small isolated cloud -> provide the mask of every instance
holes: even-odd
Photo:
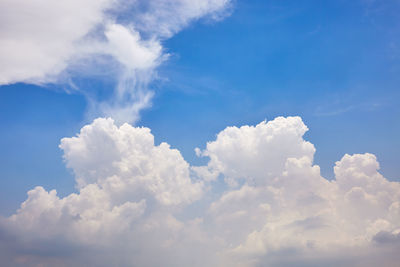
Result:
[[[112,98],[105,100],[99,100],[85,88],[77,89],[89,98],[90,114],[112,116],[121,124],[125,122],[136,122],[139,118],[139,111],[151,105],[151,98],[153,94],[148,87],[155,78],[155,69],[168,55],[163,52],[162,41],[169,38],[192,22],[202,17],[217,19],[225,17],[230,0],[209,0],[205,1],[179,0],[124,0],[62,0],[58,1],[44,0],[33,1],[5,0],[0,3],[0,39],[0,85],[22,82],[38,84],[57,83],[65,82],[65,77],[88,76],[101,64],[105,68],[115,68],[111,72],[117,81],[117,87],[113,89]]]
[[[133,127],[127,124],[117,127],[112,119],[98,119],[82,128],[78,136],[62,139],[60,144],[67,167],[72,169],[76,178],[78,192],[60,199],[55,190],[47,191],[39,186],[28,192],[28,198],[12,216],[0,219],[0,255],[3,263],[9,266],[377,266],[396,266],[400,259],[398,255],[400,226],[400,183],[389,181],[379,173],[379,163],[373,154],[344,155],[334,166],[335,180],[328,180],[321,176],[319,167],[313,163],[315,147],[302,137],[308,129],[299,117],[280,117],[270,121],[265,121],[255,126],[229,127],[219,133],[214,141],[209,142],[203,151],[197,150],[198,155],[210,158],[206,166],[190,166],[177,150],[164,143],[155,146],[153,136],[148,128]]]

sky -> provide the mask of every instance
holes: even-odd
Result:
[[[395,0],[318,1],[166,0],[131,0],[41,1],[1,0],[0,8],[0,134],[0,261],[7,266],[161,266],[291,266],[396,266],[400,241],[400,168],[398,163],[400,99],[400,3]]]

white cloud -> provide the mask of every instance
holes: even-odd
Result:
[[[157,61],[160,57],[162,48],[158,42],[154,40],[145,41],[141,40],[139,33],[133,30],[129,30],[122,25],[112,24],[107,26],[105,34],[109,42],[109,53],[113,55],[117,60],[130,69],[138,69],[136,70],[153,68],[157,65]]]
[[[218,134],[216,140],[208,143],[202,154],[211,158],[206,166],[190,167],[177,150],[164,143],[156,146],[149,129],[133,127],[127,124],[117,127],[111,119],[98,119],[83,128],[76,137],[62,139],[61,146],[67,166],[73,170],[76,177],[78,192],[60,199],[54,190],[48,192],[40,186],[28,192],[28,198],[14,215],[0,219],[0,238],[1,256],[9,266],[83,266],[87,265],[106,266],[114,265],[129,266],[335,266],[396,266],[399,259],[397,251],[400,246],[400,183],[389,181],[378,172],[379,164],[373,154],[345,155],[335,166],[336,180],[329,181],[320,175],[319,167],[313,164],[314,146],[302,138],[307,129],[299,117],[280,118],[255,126],[229,127]],[[215,179],[223,179],[231,185],[222,190]]]
[[[142,31],[149,32],[164,38],[172,36],[186,26],[192,21],[208,15],[213,19],[220,19],[229,14],[229,7],[232,1],[228,0],[155,0],[153,1],[144,2],[140,7],[143,11],[138,13],[137,25]]]
[[[148,194],[163,205],[178,205],[182,203],[190,203],[200,197],[202,190],[202,183],[191,184],[189,173],[189,165],[182,157],[179,151],[171,148],[166,142],[156,146],[154,144],[154,139],[148,128],[135,128],[129,125],[125,124],[118,128],[111,119],[97,119],[90,125],[85,126],[77,137],[62,139],[60,146],[64,151],[64,157],[69,168],[73,169],[77,180],[78,188],[84,188],[91,184],[98,184],[111,195],[116,195],[122,201],[121,196],[130,197],[138,194],[143,196]]]
[[[292,157],[300,158],[304,156],[308,158],[312,161],[315,150],[314,146],[310,143],[303,140],[302,136],[308,129],[303,123],[299,117],[292,117],[286,118],[280,117],[268,123],[262,122],[256,126],[229,127],[219,133],[216,140],[207,144],[207,148],[202,154],[210,157],[210,161],[208,165],[209,169],[223,173],[225,177],[232,185],[237,184],[237,180],[242,178],[251,184],[261,185],[278,175],[283,171],[287,158]]]
[[[60,147],[64,150],[65,159],[68,167],[72,168],[76,176],[78,192],[59,199],[55,190],[48,192],[39,186],[28,192],[28,198],[15,215],[1,221],[1,230],[10,233],[24,231],[18,238],[22,243],[17,243],[17,254],[15,262],[23,257],[25,266],[37,261],[48,266],[53,266],[52,255],[41,256],[36,254],[54,244],[59,244],[51,252],[63,254],[64,250],[86,248],[94,252],[82,256],[72,255],[78,259],[61,259],[62,265],[85,266],[87,261],[90,265],[109,266],[119,262],[124,266],[149,266],[162,265],[163,257],[152,260],[147,258],[159,249],[162,254],[170,246],[179,246],[185,239],[185,233],[193,222],[181,222],[173,216],[187,205],[200,198],[203,192],[203,184],[199,181],[192,181],[189,175],[189,166],[178,151],[170,148],[166,142],[156,146],[148,128],[134,128],[127,124],[117,127],[111,119],[97,119],[90,125],[83,127],[79,135],[75,137],[62,139]],[[19,250],[29,251],[27,254]]]
[[[41,0],[37,1],[5,0],[0,2],[0,22],[2,26],[0,32],[0,59],[2,63],[0,69],[0,84],[8,84],[18,82],[43,82],[54,81],[57,75],[67,67],[68,61],[79,49],[77,42],[81,39],[97,25],[102,22],[104,10],[110,7],[114,1],[110,0],[64,1],[57,1]]]
[[[185,0],[132,0],[128,1],[118,0],[61,0],[56,2],[49,0],[27,1],[15,0],[5,0],[0,3],[0,38],[0,85],[22,82],[40,84],[65,82],[72,76],[90,76],[99,63],[106,68],[116,68],[111,72],[118,81],[111,97],[105,101],[101,101],[88,92],[87,88],[78,88],[88,98],[91,116],[113,116],[120,123],[138,121],[140,110],[151,105],[151,98],[153,94],[147,87],[155,77],[155,69],[168,55],[164,54],[161,42],[174,34],[194,20],[207,16],[217,19],[225,14],[230,1],[226,0],[189,1]],[[114,66],[113,62],[118,64],[118,68]]]

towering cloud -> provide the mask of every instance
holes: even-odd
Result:
[[[40,186],[28,192],[28,198],[14,215],[0,220],[0,242],[2,262],[9,266],[111,266],[306,266],[376,266],[378,262],[385,266],[395,266],[399,259],[397,252],[400,246],[400,183],[387,181],[378,171],[380,166],[373,154],[345,155],[335,166],[335,179],[331,181],[322,177],[318,166],[313,164],[314,146],[302,138],[307,128],[299,117],[280,118],[253,126],[229,127],[218,134],[216,140],[209,142],[204,150],[197,153],[210,158],[206,166],[189,166],[178,151],[165,143],[155,145],[150,129],[133,127],[127,124],[117,127],[111,119],[98,119],[83,128],[76,137],[61,139],[61,146],[67,166],[75,173],[78,191],[63,198],[58,197],[55,190],[48,192]],[[224,180],[227,186],[220,187]]]

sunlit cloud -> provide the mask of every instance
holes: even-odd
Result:
[[[279,117],[271,121],[265,121],[255,126],[229,127],[219,133],[214,141],[208,142],[203,152],[197,149],[198,155],[210,158],[205,166],[190,166],[178,151],[163,142],[157,146],[149,129],[124,124],[118,128],[112,119],[97,119],[91,124],[84,126],[76,137],[62,139],[60,144],[67,167],[73,169],[78,191],[60,199],[55,190],[47,191],[40,185],[29,191],[27,199],[15,214],[1,219],[0,230],[1,234],[0,244],[5,250],[2,256],[11,266],[21,264],[32,267],[39,263],[45,266],[83,266],[87,265],[158,266],[284,266],[293,264],[310,265],[372,266],[378,261],[387,266],[396,266],[400,231],[400,183],[389,181],[379,173],[379,163],[373,154],[344,155],[335,165],[335,180],[328,180],[321,176],[319,167],[313,163],[315,149],[312,143],[303,139],[307,128],[299,117]],[[194,215],[189,210],[199,203],[203,208]],[[213,190],[221,181],[227,185],[224,190]]]
[[[57,1],[42,0],[31,2],[7,0],[0,3],[0,23],[7,26],[0,29],[0,60],[2,64],[0,68],[0,85],[22,82],[45,85],[51,83],[65,83],[86,96],[89,103],[88,117],[113,116],[118,123],[129,122],[134,123],[139,119],[141,110],[150,106],[153,93],[149,88],[149,84],[154,81],[157,67],[169,56],[163,50],[162,42],[171,37],[192,22],[204,16],[217,21],[229,14],[230,0],[193,1],[183,0],[121,1],[117,0]],[[106,68],[113,68],[112,75],[116,82],[115,88],[108,88],[112,92],[106,100],[98,98],[87,92],[89,88],[82,88],[71,83],[71,79],[76,76],[89,77],[99,64]]]

